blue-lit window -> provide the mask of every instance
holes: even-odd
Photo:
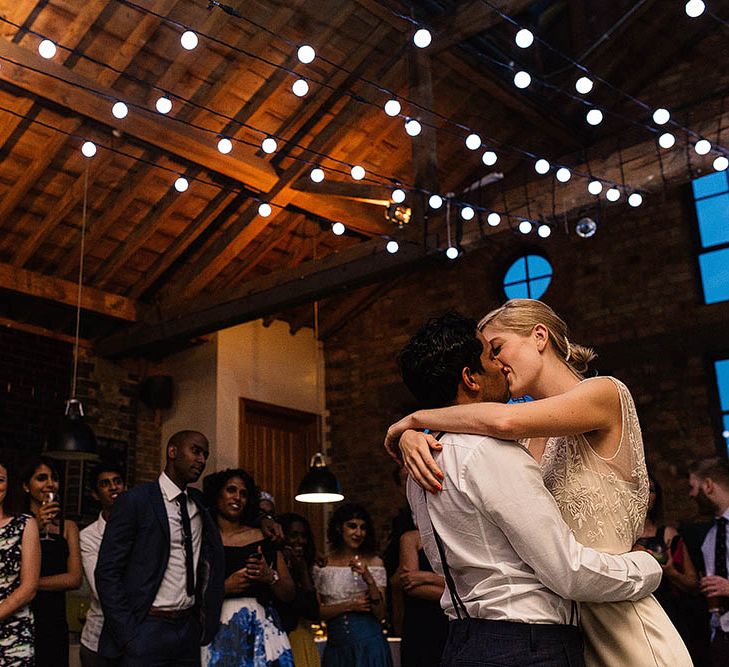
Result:
[[[717,172],[697,179],[692,183],[698,227],[700,247],[699,256],[699,265],[705,302],[709,304],[729,300],[729,181],[727,172]]]
[[[542,297],[550,284],[553,272],[552,267],[547,259],[538,255],[526,255],[518,259],[509,267],[504,276],[503,287],[507,298],[527,298],[538,299]]]
[[[714,361],[714,367],[716,378],[720,412],[721,412],[720,422],[720,426],[722,430],[722,437],[729,454],[729,359]]]

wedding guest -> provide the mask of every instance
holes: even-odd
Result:
[[[69,640],[66,616],[66,591],[80,588],[82,576],[78,528],[75,522],[64,518],[59,499],[59,477],[53,460],[46,457],[33,457],[26,464],[21,478],[22,488],[26,495],[26,507],[36,518],[40,532],[41,568],[38,591],[32,603],[35,627],[35,667],[66,667],[69,663]]]
[[[255,482],[245,470],[229,469],[207,476],[204,481],[205,500],[213,513],[222,540],[225,562],[225,597],[219,617],[220,625],[216,635],[202,653],[202,664],[206,667],[227,667],[233,665],[247,667],[292,667],[294,663],[288,638],[274,609],[274,599],[284,602],[292,602],[295,596],[294,585],[280,549],[254,525],[259,511],[258,494]]]
[[[80,640],[80,656],[82,667],[109,667],[118,663],[114,660],[102,657],[98,652],[99,637],[103,628],[104,618],[99,600],[94,577],[99,551],[112,507],[117,498],[125,489],[124,472],[118,464],[103,462],[96,466],[91,479],[91,496],[102,506],[98,519],[80,532],[80,546],[83,569],[90,591],[90,603]]]
[[[360,505],[349,503],[337,508],[329,520],[327,535],[331,550],[326,567],[314,569],[314,581],[319,597],[321,618],[327,622],[328,637],[323,659],[323,667],[390,667],[392,663],[389,648],[381,629],[381,623],[385,615],[386,572],[381,559],[376,554],[376,543],[374,529],[369,513]]]
[[[258,505],[261,512],[263,516],[267,516],[274,517],[276,513],[275,499],[271,494],[265,491],[259,491],[260,499]]]
[[[36,520],[26,514],[15,513],[9,505],[8,495],[10,487],[10,468],[5,458],[0,458],[0,665],[11,665],[19,667],[33,667],[34,659],[33,619],[30,604],[36,593],[40,575],[41,556],[38,530]]]

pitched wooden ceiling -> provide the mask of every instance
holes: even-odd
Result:
[[[599,86],[592,99],[614,113],[597,129],[584,124],[584,106],[564,95],[579,74],[554,52],[537,44],[523,53],[513,45],[514,28],[493,9],[497,7],[620,88],[650,103],[684,113],[682,121],[702,131],[722,118],[726,76],[725,32],[708,18],[690,22],[679,4],[650,0],[494,0],[394,2],[336,0],[210,3],[200,0],[5,0],[0,6],[0,319],[67,335],[72,329],[84,205],[88,221],[84,250],[83,335],[103,339],[99,349],[112,354],[128,352],[270,313],[402,270],[425,254],[423,197],[410,196],[414,219],[403,233],[384,218],[391,188],[398,182],[437,192],[460,192],[494,170],[504,179],[459,196],[483,206],[522,211],[527,196],[536,212],[552,210],[551,183],[537,181],[530,162],[513,150],[514,145],[617,181],[623,177],[614,153],[619,139],[627,183],[650,189],[657,160],[652,135],[634,122],[647,120],[631,102]],[[425,131],[414,140],[403,132],[403,120],[382,113],[387,89],[434,112],[403,103],[404,111],[424,121]],[[451,120],[492,139],[500,161],[489,168],[463,146],[465,135]],[[508,64],[515,59],[548,84],[516,90]],[[435,38],[428,50],[415,50],[410,40],[415,28],[409,15],[431,27]],[[560,197],[565,209],[585,202],[585,183],[574,178]],[[686,178],[685,157],[664,159],[666,178]],[[199,47],[187,52],[179,44],[186,26],[200,33]],[[313,44],[318,56],[310,66],[297,62],[298,44]],[[301,99],[290,90],[297,73],[310,79],[310,93]],[[57,54],[48,61],[37,53],[43,36],[57,43]],[[346,172],[352,163],[365,166],[369,178],[356,184]],[[259,148],[266,133],[278,137],[278,149],[270,156]],[[215,149],[220,135],[234,139],[233,152],[224,156]],[[390,257],[384,250],[384,237],[398,237],[402,251]],[[128,103],[129,116],[117,120],[110,112],[116,99]],[[172,99],[172,112],[163,116],[154,109],[161,94]],[[312,183],[308,172],[319,163],[328,174],[323,184]],[[79,149],[86,139],[97,143],[97,155],[86,159]],[[345,222],[348,233],[334,237],[329,224]],[[274,205],[269,218],[257,214],[261,200]],[[172,185],[183,174],[190,188],[181,194]],[[443,215],[434,215],[427,232],[442,228]],[[361,293],[350,306],[361,307]]]

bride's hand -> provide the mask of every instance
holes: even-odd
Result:
[[[399,445],[404,465],[415,482],[424,489],[433,493],[442,490],[441,482],[444,476],[431,454],[431,450],[440,451],[443,447],[434,436],[419,431],[405,430],[400,438]]]
[[[412,427],[412,415],[408,415],[391,425],[388,429],[384,443],[385,448],[390,456],[401,466],[403,462],[399,445],[400,437],[404,432]]]

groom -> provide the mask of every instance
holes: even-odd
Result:
[[[457,664],[482,665],[583,665],[582,640],[577,626],[576,601],[604,602],[642,599],[659,585],[662,569],[649,553],[637,552],[619,556],[600,553],[578,543],[561,516],[554,499],[543,484],[539,468],[526,449],[516,442],[475,435],[448,433],[439,440],[445,445],[438,455],[438,464],[445,474],[442,493],[429,496],[410,479],[407,491],[427,556],[436,572],[445,576],[448,587],[440,602],[452,623],[440,667]],[[431,320],[419,330],[398,356],[403,380],[424,408],[487,401],[508,401],[508,382],[488,343],[477,330],[476,321],[452,312]]]

